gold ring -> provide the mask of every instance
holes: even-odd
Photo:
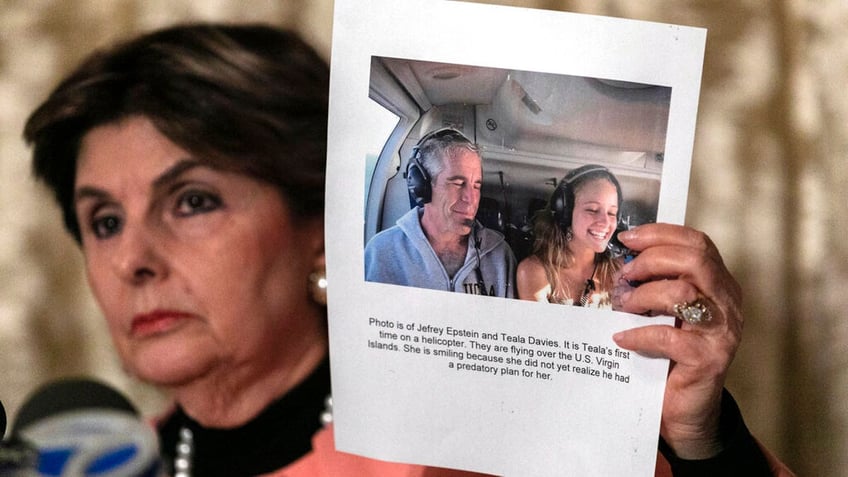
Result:
[[[691,303],[685,302],[674,304],[673,309],[674,315],[678,318],[691,324],[696,324],[709,321],[713,318],[711,312],[699,299]]]

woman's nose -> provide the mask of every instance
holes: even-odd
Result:
[[[608,214],[604,212],[605,213],[599,213],[596,217],[596,223],[602,223],[604,226],[615,225],[617,221],[616,217]]]
[[[154,234],[141,226],[132,226],[126,225],[119,237],[120,242],[118,247],[114,249],[115,255],[113,261],[117,273],[121,279],[134,285],[140,285],[156,279],[161,279],[166,273],[165,263],[161,256],[158,243]]]

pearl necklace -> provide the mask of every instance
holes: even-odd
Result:
[[[192,456],[194,443],[193,438],[193,433],[189,428],[182,426],[179,431],[179,435],[174,462],[174,477],[191,477]]]
[[[194,436],[192,431],[184,425],[180,427],[174,462],[174,477],[192,477],[192,459],[194,447]],[[332,396],[328,395],[324,400],[325,408],[320,417],[320,422],[324,428],[333,422],[333,411]]]

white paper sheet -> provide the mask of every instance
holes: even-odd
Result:
[[[683,222],[706,31],[700,29],[593,16],[446,1],[336,0],[332,58],[326,223],[330,337],[336,446],[343,451],[381,459],[479,471],[503,475],[653,475],[667,360],[643,358],[618,348],[610,337],[617,331],[651,323],[674,323],[671,318],[648,318],[621,313],[366,282],[363,268],[366,156],[373,153],[373,102],[368,97],[372,57],[395,58],[662,85],[671,91],[656,220],[675,223]]]

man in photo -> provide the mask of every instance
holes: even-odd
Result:
[[[375,235],[365,247],[365,279],[371,281],[465,293],[505,297],[514,297],[515,258],[501,233],[482,226],[475,218],[481,197],[482,175],[482,160],[476,145],[457,130],[448,128],[434,131],[424,136],[414,148],[407,169],[407,181],[411,198],[417,205],[400,218],[395,225]]]

